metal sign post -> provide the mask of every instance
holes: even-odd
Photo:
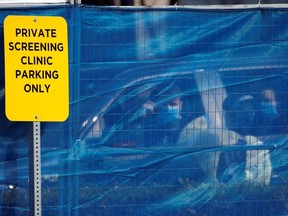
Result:
[[[41,196],[41,139],[40,126],[40,122],[33,122],[33,136],[30,143],[29,162],[29,189],[30,193],[29,196],[30,216],[40,216],[42,215]]]

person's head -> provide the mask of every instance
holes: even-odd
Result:
[[[277,105],[278,105],[276,99],[276,95],[273,89],[269,88],[265,89],[264,88],[261,92],[260,99],[261,101],[260,106],[260,110],[266,119],[271,119],[271,120],[277,117],[278,116]]]
[[[171,85],[163,86],[163,89],[160,90],[156,100],[157,100],[156,107],[156,112],[159,116],[161,122],[166,123],[168,123],[181,119],[182,101],[180,97],[180,92],[181,94],[180,88],[175,84]]]
[[[261,93],[262,93],[262,98],[264,102],[267,102],[276,103],[276,97],[275,93],[273,89],[267,88],[268,89],[263,89]]]
[[[227,128],[235,131],[242,135],[246,135],[251,134],[253,129],[255,125],[256,113],[256,102],[253,96],[251,95],[244,95],[240,96],[229,96],[225,99],[223,103],[223,107],[225,119],[225,123]]]

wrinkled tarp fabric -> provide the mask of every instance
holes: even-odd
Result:
[[[60,16],[65,18],[68,25],[69,39],[70,115],[67,121],[62,123],[42,123],[42,202],[44,215],[247,215],[284,215],[288,213],[285,186],[287,182],[287,89],[288,14],[286,9],[199,10],[175,8],[166,9],[142,8],[134,9],[81,6],[48,7],[17,9],[1,9],[0,17],[1,21],[1,79],[0,150],[1,154],[0,175],[2,187],[1,205],[3,215],[25,215],[29,211],[28,198],[28,178],[29,174],[28,157],[30,129],[32,123],[8,121],[5,116],[4,80],[3,21],[7,15]],[[17,187],[9,190],[9,184]]]

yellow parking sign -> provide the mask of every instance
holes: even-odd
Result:
[[[68,43],[67,24],[65,19],[61,17],[39,16],[7,16],[4,21],[4,42],[5,64],[5,92],[6,114],[7,118],[12,121],[64,121],[68,118],[69,112],[69,87],[68,64]]]

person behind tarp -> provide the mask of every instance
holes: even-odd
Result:
[[[224,100],[222,109],[223,108],[225,116],[225,124],[227,128],[236,132],[239,134],[244,135],[251,135],[256,126],[256,114],[257,104],[253,96],[248,94],[240,96],[236,95],[229,96]]]
[[[275,90],[271,87],[265,87],[260,91],[259,98],[259,111],[260,111],[258,124],[260,129],[259,134],[263,136],[281,132],[283,128],[283,122],[282,124],[283,118],[281,117],[283,117],[279,111],[280,106],[280,102],[277,99]]]
[[[181,118],[182,101],[180,97],[181,92],[179,86],[173,83],[166,83],[159,86],[151,95],[150,100],[145,103],[144,106],[150,114],[143,119],[144,141],[144,146],[171,146],[176,144],[178,139],[179,133],[179,129]]]
[[[196,161],[198,165],[203,172],[202,181],[207,183],[223,182],[231,182],[236,181],[236,183],[243,181],[247,181],[259,184],[269,184],[271,176],[271,162],[268,150],[251,150],[247,151],[246,145],[261,145],[264,143],[255,136],[250,135],[253,130],[256,117],[256,103],[252,95],[243,95],[241,96],[229,96],[224,100],[223,105],[226,127],[220,128],[210,127],[210,122],[214,120],[209,117],[209,114],[205,114],[189,122],[181,132],[178,141],[178,145],[184,147],[195,147],[200,149],[196,152],[193,151],[191,155]],[[212,149],[219,146],[223,146],[223,150],[220,155]],[[237,148],[237,150],[231,150],[230,148]],[[192,172],[191,177],[195,176]]]
[[[232,96],[228,96],[223,103],[223,107],[226,127],[239,135],[235,147],[238,150],[226,151],[222,152],[220,158],[218,169],[219,179],[224,182],[233,181],[238,181],[244,177],[244,180],[252,183],[269,184],[271,176],[271,164],[269,152],[268,150],[247,150],[247,146],[258,145],[263,145],[263,142],[255,136],[253,136],[254,130],[257,126],[256,122],[257,118],[257,103],[253,95]]]
[[[192,155],[197,162],[204,175],[202,177],[204,182],[217,182],[217,172],[220,173],[220,181],[224,181],[222,175],[226,168],[231,164],[239,165],[238,161],[243,162],[246,153],[242,151],[240,155],[235,156],[236,153],[226,152],[222,153],[220,164],[219,161],[219,155],[218,151],[213,151],[213,148],[221,146],[226,147],[226,146],[235,145],[241,134],[245,135],[250,134],[253,129],[255,118],[255,102],[252,103],[253,96],[249,95],[244,95],[242,96],[230,96],[225,99],[223,103],[223,108],[225,112],[226,127],[216,128],[212,121],[216,121],[216,118],[211,118],[208,112],[188,123],[180,134],[178,145],[188,147],[199,148],[197,152]],[[235,173],[230,172],[232,176]],[[240,151],[236,151],[238,155]],[[225,173],[225,178],[228,178]]]

